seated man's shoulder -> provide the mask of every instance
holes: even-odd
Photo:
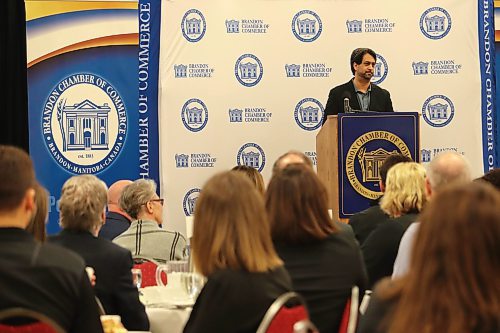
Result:
[[[44,266],[57,268],[62,270],[69,271],[80,274],[85,265],[83,258],[76,253],[66,248],[53,244],[46,243],[41,245],[39,254],[37,260],[36,259],[37,266]]]
[[[370,207],[351,216],[350,221],[350,223],[355,222],[369,218],[373,219],[374,218],[379,218],[386,217],[386,215],[382,210],[379,205],[375,205]]]

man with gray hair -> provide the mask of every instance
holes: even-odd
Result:
[[[139,299],[138,291],[133,283],[131,271],[133,264],[131,252],[105,239],[96,237],[105,219],[105,211],[107,200],[107,188],[104,182],[93,175],[80,175],[69,178],[63,185],[59,202],[60,214],[60,223],[63,228],[59,235],[51,237],[49,241],[74,251],[82,257],[87,265],[93,268],[96,276],[95,292],[104,307],[106,314],[120,315],[123,325],[129,330],[149,330],[149,322],[143,305]]]
[[[153,180],[147,179],[140,179],[135,181],[124,189],[120,200],[120,205],[127,214],[131,216],[133,220],[128,230],[127,230],[112,241],[117,244],[131,251],[134,258],[145,259],[160,263],[164,263],[170,260],[180,260],[184,258],[184,251],[186,244],[186,239],[178,232],[168,231],[161,228],[162,222],[163,201],[156,193],[156,184]]]
[[[460,154],[453,152],[444,152],[433,159],[428,166],[426,177],[426,189],[429,200],[432,200],[433,195],[447,185],[465,183],[472,181],[470,166],[468,161]],[[418,231],[420,223],[414,221],[406,231],[401,240],[397,256],[394,265],[393,273],[392,277],[394,278],[402,276],[407,273],[410,264],[412,247]]]

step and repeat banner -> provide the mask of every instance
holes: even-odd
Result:
[[[26,0],[28,89],[29,93],[29,116],[30,150],[38,180],[50,191],[50,207],[48,233],[55,233],[58,229],[58,201],[63,183],[73,175],[93,173],[110,185],[120,179],[152,178],[159,181],[158,138],[158,48],[160,2],[151,3],[147,1],[46,1]]]
[[[226,0],[162,1],[160,68],[160,136],[163,194],[167,201],[167,221],[169,227],[183,231],[185,217],[195,214],[196,201],[205,181],[216,172],[243,164],[257,168],[268,181],[274,160],[289,149],[301,150],[316,163],[315,138],[320,128],[329,90],[335,86],[346,82],[352,77],[349,61],[352,50],[359,47],[371,47],[378,55],[373,82],[390,91],[394,108],[398,111],[418,111],[421,115],[421,143],[420,160],[425,164],[442,151],[455,151],[465,155],[471,162],[476,176],[497,165],[495,154],[494,75],[493,2],[453,0],[432,1],[366,0],[361,1],[343,0],[332,1]]]

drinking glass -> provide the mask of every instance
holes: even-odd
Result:
[[[190,299],[195,300],[201,291],[206,281],[204,277],[197,273],[182,273],[181,278],[181,283],[183,288],[185,292],[189,297]]]
[[[139,269],[135,268],[131,270],[133,279],[134,286],[135,284],[138,289],[142,288],[141,287],[142,279],[142,273],[141,269]]]
[[[163,272],[167,274],[167,286],[175,288],[180,288],[180,274],[183,273],[188,272],[189,268],[188,261],[184,260],[180,260],[178,261],[168,261],[166,264],[158,266],[156,272],[156,281],[158,286],[165,286],[165,285],[161,277]]]

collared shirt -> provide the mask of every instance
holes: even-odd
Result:
[[[408,272],[411,257],[412,253],[413,244],[420,226],[420,222],[415,222],[408,227],[403,236],[400,243],[397,256],[394,265],[392,279],[400,277],[404,275]]]
[[[369,86],[367,91],[363,92],[356,87],[356,83],[355,85],[353,81],[354,89],[355,89],[358,100],[361,110],[362,111],[368,111],[369,109],[370,102],[371,84]]]

